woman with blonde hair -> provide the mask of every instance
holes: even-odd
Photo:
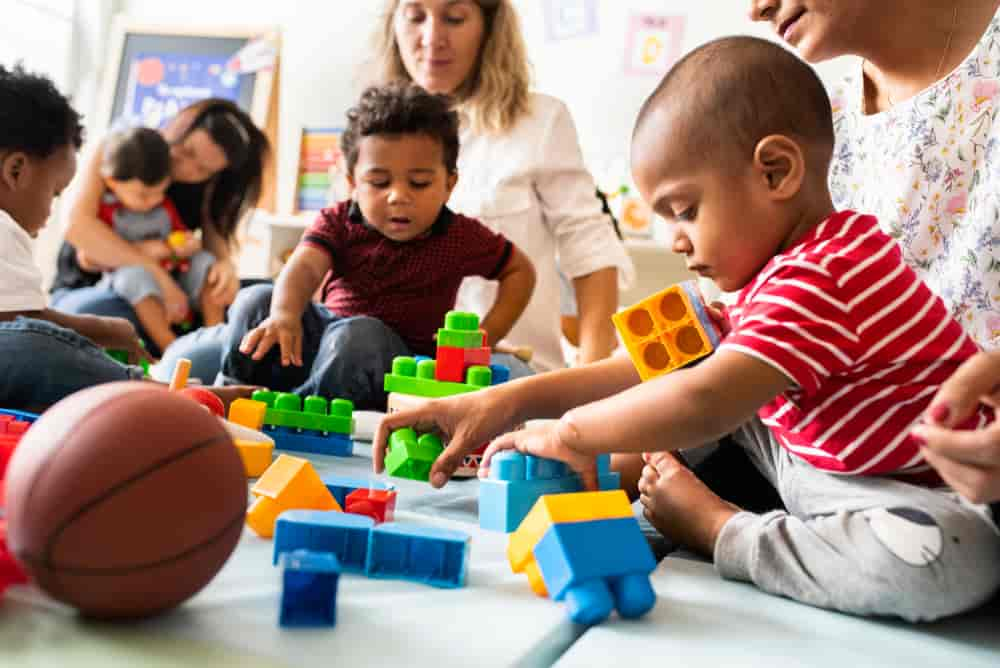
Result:
[[[381,81],[412,80],[431,92],[452,95],[462,118],[458,184],[448,204],[455,210],[478,219],[512,240],[533,259],[539,279],[531,303],[505,341],[512,346],[533,348],[535,369],[547,370],[564,365],[559,341],[560,291],[558,269],[572,281],[580,316],[580,363],[608,357],[617,343],[610,317],[617,307],[619,279],[631,280],[632,265],[597,197],[594,180],[584,165],[575,127],[566,106],[555,98],[530,91],[530,68],[518,17],[510,0],[386,0],[376,36],[375,78]],[[467,279],[458,297],[458,308],[484,313],[495,298],[495,286],[481,279]]]

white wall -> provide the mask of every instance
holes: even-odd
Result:
[[[359,92],[358,65],[368,56],[368,39],[378,15],[379,0],[170,0],[164,3],[147,0],[122,0],[122,11],[143,19],[191,24],[194,16],[204,25],[278,25],[283,34],[279,179],[279,207],[288,211],[292,203],[298,148],[298,133],[302,126],[342,125],[344,113]],[[541,0],[514,0],[521,12],[538,89],[565,99],[573,111],[588,162],[599,179],[625,177],[628,140],[636,110],[657,81],[657,77],[627,77],[624,73],[624,47],[627,17],[632,10],[686,14],[687,26],[683,47],[685,51],[715,37],[739,32],[768,36],[766,27],[752,25],[746,17],[749,0],[713,0],[701,3],[665,3],[660,0],[599,0],[598,35],[551,44],[545,42],[544,18]],[[840,76],[847,63],[831,62],[819,68],[825,78]]]

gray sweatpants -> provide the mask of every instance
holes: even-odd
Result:
[[[715,566],[723,577],[751,582],[763,590],[813,605],[854,614],[897,616],[910,621],[929,621],[968,610],[990,599],[1000,584],[1000,537],[987,507],[973,505],[947,489],[928,489],[886,478],[831,475],[785,451],[758,419],[732,435],[765,477],[775,486],[788,510],[759,515],[741,511],[724,525],[715,547]]]

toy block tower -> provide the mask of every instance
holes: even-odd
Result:
[[[262,402],[266,407],[263,420],[264,433],[272,437],[278,449],[339,456],[353,456],[353,444],[351,436],[353,428],[353,403],[344,399],[335,399],[329,402],[321,396],[307,396],[304,401],[297,395],[289,393],[276,393],[268,391],[256,391],[252,397],[253,401]]]
[[[687,281],[668,288],[613,315],[613,321],[633,362],[643,381],[664,374],[708,355],[719,345],[721,339],[717,328],[708,316],[694,281]]]
[[[508,556],[513,572],[525,572],[533,590],[540,595],[549,595],[553,600],[566,602],[570,618],[576,623],[589,625],[601,622],[616,608],[623,618],[641,617],[655,605],[656,596],[649,581],[649,575],[656,567],[655,559],[632,511],[625,492],[596,492],[542,496],[509,540]]]
[[[509,370],[503,366],[490,366],[490,351],[476,314],[456,311],[446,313],[444,327],[438,330],[436,359],[421,357],[398,357],[393,360],[392,372],[385,375],[384,388],[389,394],[388,407],[389,413],[416,406],[430,398],[437,398],[475,391],[509,379]],[[392,461],[395,467],[387,469],[390,475],[401,475],[392,470],[407,471],[406,477],[427,481],[426,473],[421,479],[419,472],[430,470],[430,466],[441,450],[437,451],[430,460],[426,459],[434,448],[413,446],[409,434],[396,442],[403,446],[406,452],[420,453],[419,459],[409,465],[408,454],[392,455],[394,443],[391,437],[386,465]],[[455,477],[475,477],[485,448],[485,443],[483,448],[465,458],[462,466],[455,472]],[[418,444],[427,435],[416,437]],[[442,450],[447,443],[437,443]]]

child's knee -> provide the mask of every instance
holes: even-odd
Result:
[[[154,276],[144,266],[134,265],[120,268],[114,272],[111,282],[113,291],[133,305],[151,297],[162,298],[160,288]]]

